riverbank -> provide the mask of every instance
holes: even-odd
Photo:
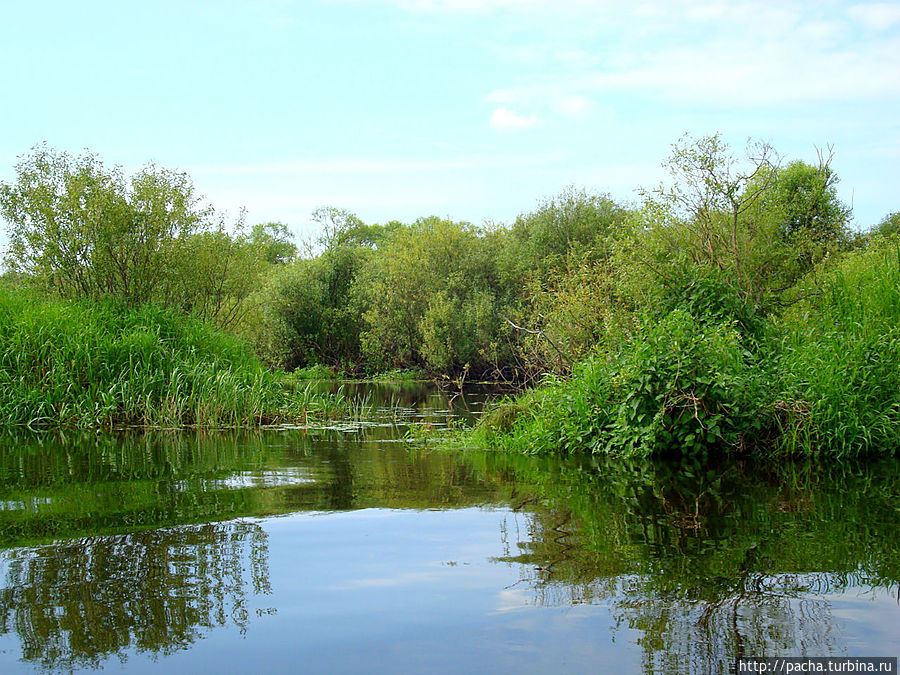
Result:
[[[244,427],[303,420],[309,415],[326,414],[338,404],[332,398],[308,387],[287,388],[277,374],[269,372],[242,341],[192,317],[148,306],[133,309],[111,302],[66,302],[3,284],[0,288],[0,425],[8,427],[50,428],[55,427],[105,428],[122,427],[164,428],[185,427]]]
[[[496,405],[467,440],[473,444],[520,451],[569,453],[588,452],[643,456],[677,453],[701,455],[750,452],[760,455],[798,454],[837,457],[895,454],[900,446],[900,247],[895,240],[877,240],[808,275],[785,297],[787,309],[750,322],[728,308],[735,305],[724,284],[697,304],[691,296],[667,313],[656,307],[639,317],[627,339],[616,345],[601,344],[593,356],[576,365],[570,378],[547,378],[542,386]]]

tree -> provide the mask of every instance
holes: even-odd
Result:
[[[297,254],[297,246],[291,242],[292,236],[286,224],[279,222],[269,222],[255,225],[252,229],[249,238],[252,245],[260,249],[265,260],[272,265],[285,265],[294,260]]]
[[[357,275],[372,251],[365,246],[342,245],[327,249],[315,258],[301,258],[278,270],[263,292],[262,315],[258,333],[254,340],[263,356],[269,363],[276,363],[290,370],[315,364],[321,364],[352,371],[359,363],[360,309],[356,306],[353,288]]]
[[[570,187],[551,199],[544,200],[535,211],[519,216],[510,229],[505,267],[509,268],[508,274],[520,278],[534,274],[544,278],[552,268],[561,266],[566,256],[573,252],[580,253],[587,251],[602,255],[605,239],[622,227],[628,211],[605,194],[597,194]]]
[[[17,274],[64,297],[83,299],[116,298],[131,306],[151,302],[188,311],[227,328],[239,320],[244,299],[249,295],[265,262],[265,255],[283,256],[289,253],[284,241],[286,230],[264,225],[258,235],[268,246],[241,235],[242,222],[236,223],[234,235],[228,232],[222,219],[196,195],[192,182],[186,174],[149,165],[128,179],[119,165],[109,169],[91,152],[75,157],[41,144],[17,164],[17,181],[0,184],[0,212],[9,225],[10,242],[6,263],[13,274]]]
[[[893,212],[886,215],[882,219],[872,230],[873,233],[883,236],[891,236],[900,232],[900,212]]]
[[[687,135],[675,146],[666,166],[675,181],[645,194],[645,202],[640,214],[636,247],[642,251],[635,259],[667,288],[666,293],[680,295],[686,291],[678,284],[687,279],[714,276],[733,288],[750,308],[765,309],[829,252],[848,246],[847,220],[851,211],[839,201],[835,189],[837,177],[830,167],[831,157],[821,157],[818,167],[796,161],[782,168],[773,149],[765,143],[749,144],[745,160],[735,156],[717,134],[695,140]]]
[[[783,221],[782,230],[786,237],[802,238],[821,243],[845,240],[848,235],[847,226],[852,210],[838,199],[835,187],[839,179],[831,167],[832,152],[826,157],[820,152],[818,165],[814,166],[799,160],[794,161],[777,171],[773,198],[777,206],[781,209]]]
[[[392,233],[406,226],[398,221],[390,221],[384,225],[366,223],[350,211],[331,206],[317,208],[312,214],[313,219],[322,229],[317,241],[325,249],[332,249],[342,246],[362,246],[370,248],[376,248],[387,240]]]
[[[0,212],[9,224],[10,243],[6,261],[11,270],[27,275],[65,296],[94,298],[115,295],[132,305],[148,301],[170,277],[180,242],[193,233],[209,227],[211,209],[202,207],[186,174],[148,166],[127,181],[120,166],[108,170],[93,153],[74,157],[41,145],[17,165],[17,182],[0,184]]]
[[[364,329],[361,335],[362,350],[370,363],[380,368],[420,366],[442,371],[463,370],[468,363],[476,371],[487,366],[482,353],[497,334],[501,321],[497,306],[497,282],[496,256],[479,230],[466,223],[458,223],[431,217],[418,220],[413,226],[398,230],[370,261],[359,277],[356,287],[360,303],[364,308]]]

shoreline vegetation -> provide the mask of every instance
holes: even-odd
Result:
[[[195,318],[149,306],[129,308],[108,301],[91,303],[45,298],[33,292],[0,287],[0,425],[44,429],[55,427],[106,428],[226,428],[258,426],[303,420],[310,416],[335,414],[342,409],[339,397],[316,393],[309,387],[290,390],[278,375],[265,368],[243,341]]]
[[[319,393],[312,381],[339,377],[373,381],[431,379],[461,388],[467,383],[492,379],[524,390],[494,405],[464,442],[524,452],[594,453],[639,456],[739,453],[846,457],[896,453],[900,436],[900,214],[894,212],[863,232],[851,230],[851,210],[838,197],[831,155],[819,152],[816,162],[784,161],[766,144],[753,144],[737,155],[715,135],[676,141],[668,160],[669,182],[640,192],[637,204],[621,204],[604,194],[570,188],[508,224],[475,225],[428,216],[411,223],[368,224],[346,211],[328,206],[313,213],[322,236],[298,248],[284,223],[228,223],[196,195],[188,176],[149,165],[131,177],[89,154],[76,157],[39,145],[16,166],[17,181],[0,184],[0,208],[10,239],[0,283],[0,425],[11,427],[245,427],[333,417],[354,407],[341,393]]]
[[[816,290],[758,328],[756,336],[741,331],[739,321],[711,324],[681,308],[663,316],[643,316],[629,340],[615,348],[606,348],[578,364],[570,377],[547,376],[540,386],[496,404],[466,440],[477,445],[523,452],[597,452],[632,456],[693,455],[734,452],[762,455],[799,455],[844,458],[881,454],[895,455],[900,444],[900,242],[885,239],[848,254],[828,270],[806,281]]]

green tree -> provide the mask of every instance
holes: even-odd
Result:
[[[502,320],[498,308],[498,285],[496,256],[483,232],[466,223],[458,223],[432,217],[419,220],[411,227],[398,229],[370,261],[356,285],[358,297],[365,310],[361,340],[364,357],[377,368],[420,366],[444,372],[465,368],[467,363],[476,370],[487,366],[485,354],[498,332]]]
[[[838,179],[824,158],[817,167],[795,161],[781,169],[773,149],[766,144],[750,144],[745,158],[736,157],[718,135],[695,139],[687,136],[675,144],[667,166],[674,182],[645,194],[629,254],[620,257],[617,264],[631,278],[633,294],[651,303],[659,301],[659,294],[681,296],[687,291],[682,285],[697,277],[708,278],[711,274],[738,293],[750,312],[765,311],[780,301],[781,295],[831,251],[842,250],[850,244],[847,223],[850,211],[839,200],[834,189]]]
[[[370,248],[376,248],[387,240],[393,232],[405,226],[398,221],[390,221],[384,225],[376,224],[367,224],[350,211],[331,206],[317,208],[312,214],[313,221],[317,223],[321,229],[321,233],[317,241],[325,250],[345,246],[362,246]]]
[[[65,296],[94,298],[115,295],[131,304],[146,302],[169,280],[180,243],[188,236],[209,227],[211,210],[202,206],[187,175],[149,165],[128,180],[119,166],[108,170],[92,153],[74,157],[41,145],[17,165],[17,182],[0,184],[0,212],[9,224],[10,243],[6,261],[11,270],[25,274]]]
[[[0,184],[0,212],[9,225],[10,242],[6,262],[12,273],[68,298],[98,299],[110,296],[133,306],[151,302],[188,311],[226,327],[239,321],[243,303],[257,282],[274,245],[276,259],[288,251],[283,247],[285,230],[266,225],[254,236],[267,238],[264,243],[242,234],[239,220],[232,235],[211,207],[204,206],[186,174],[149,165],[128,179],[121,167],[106,168],[96,155],[88,153],[75,157],[41,144],[17,164],[17,181]]]
[[[501,260],[506,267],[505,274],[522,279],[529,276],[543,278],[552,270],[565,264],[565,257],[571,253],[582,254],[587,251],[603,254],[607,238],[621,228],[629,211],[605,194],[598,194],[571,187],[554,197],[543,201],[535,211],[519,216],[509,230],[505,254]]]
[[[781,209],[782,231],[787,238],[802,238],[821,243],[843,241],[848,237],[847,224],[851,215],[851,209],[840,201],[835,189],[839,179],[831,167],[832,155],[825,157],[820,154],[818,165],[813,165],[797,160],[790,163],[777,171],[773,195],[776,208]]]
[[[321,364],[352,371],[359,364],[361,312],[356,303],[353,288],[356,278],[372,251],[365,246],[341,245],[325,250],[316,258],[298,260],[280,270],[264,291],[262,300],[263,316],[255,341],[266,360],[283,366],[290,370],[314,364]]]
[[[872,230],[873,233],[883,236],[891,236],[900,231],[900,212],[893,212],[886,215],[882,219]]]
[[[263,256],[268,263],[274,265],[284,265],[289,263],[297,257],[297,246],[291,242],[292,236],[286,224],[279,222],[269,222],[253,225],[249,238],[252,245],[262,250]]]

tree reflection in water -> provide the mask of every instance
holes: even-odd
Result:
[[[900,467],[896,462],[825,468],[804,465],[785,466],[776,471],[741,462],[699,467],[660,463],[595,460],[593,466],[542,466],[508,458],[501,461],[515,464],[520,481],[529,476],[537,490],[534,496],[520,502],[501,532],[506,554],[498,559],[519,569],[518,589],[525,603],[555,607],[592,604],[608,606],[618,630],[635,630],[645,672],[729,672],[740,656],[843,655],[848,643],[832,610],[835,598],[845,594],[896,597],[900,572],[900,547],[895,536],[897,489]]]
[[[900,545],[896,532],[900,464],[895,461],[831,467],[802,463],[777,468],[739,460],[703,465],[604,458],[556,458],[411,448],[381,439],[396,430],[378,427],[349,435],[339,432],[102,437],[80,440],[46,438],[33,445],[0,441],[0,600],[0,636],[20,642],[22,657],[32,664],[57,669],[100,666],[108,659],[142,651],[153,658],[188,647],[216,627],[247,631],[258,597],[270,593],[266,515],[375,508],[414,511],[489,506],[507,514],[495,563],[507,565],[518,582],[510,589],[484,588],[487,595],[508,590],[511,602],[564,608],[588,604],[609,609],[623,642],[636,641],[647,672],[727,672],[738,655],[841,654],[848,644],[833,600],[862,591],[883,599],[900,581]],[[323,556],[352,557],[355,549],[321,550]]]
[[[118,655],[121,659],[126,648],[163,654],[187,647],[211,628],[232,624],[244,632],[249,624],[248,595],[270,594],[266,532],[255,522],[232,521],[108,536],[87,537],[51,545],[0,551],[0,573],[4,582],[0,594],[0,633],[16,632],[21,642],[23,659],[48,668],[98,667],[109,656]]]

